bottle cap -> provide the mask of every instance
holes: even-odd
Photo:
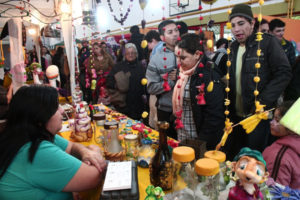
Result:
[[[105,113],[100,112],[93,115],[94,120],[97,120],[95,121],[100,120],[105,120],[106,118],[106,117]]]
[[[107,121],[109,122],[105,122],[104,127],[104,129],[113,129],[118,128],[118,122],[114,121]]]
[[[125,136],[125,140],[137,140],[138,136],[138,135],[133,134],[129,134]]]
[[[208,158],[204,158],[197,160],[197,161],[195,165],[195,171],[198,175],[207,176],[211,176],[215,175],[219,173],[219,163],[215,160]]]
[[[205,152],[204,157],[207,158],[213,159],[219,162],[220,163],[224,162],[226,159],[226,154],[220,151],[212,150],[213,151],[209,151]]]
[[[195,152],[193,148],[185,146],[182,146],[174,148],[172,154],[173,160],[177,161],[178,162],[190,162],[195,159]]]

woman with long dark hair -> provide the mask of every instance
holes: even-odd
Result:
[[[67,83],[67,77],[65,73],[64,66],[64,49],[62,47],[58,47],[54,56],[53,55],[52,64],[57,66],[59,70],[60,78],[61,82],[61,86],[59,87],[64,88],[65,88],[65,84]]]
[[[55,134],[62,128],[62,114],[63,110],[59,107],[58,100],[58,95],[56,89],[48,86],[36,85],[24,86],[19,89],[13,97],[10,104],[7,116],[7,123],[5,129],[0,135],[0,200],[13,199],[54,199],[58,200],[63,199],[72,199],[72,194],[69,192],[77,192],[89,189],[94,188],[100,183],[101,174],[106,166],[99,149],[94,146],[86,147],[80,144],[70,142]]]
[[[109,104],[105,89],[106,89],[105,84],[107,75],[108,75],[114,64],[114,62],[112,58],[107,52],[102,49],[100,44],[95,42],[93,45],[93,52],[88,59],[85,60],[84,64],[86,67],[86,88],[90,88],[91,97],[87,99],[88,103],[91,100],[93,104],[100,103],[107,105]]]

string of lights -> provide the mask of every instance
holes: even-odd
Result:
[[[9,1],[1,2],[0,5],[2,5],[11,6],[16,8],[17,9],[22,10],[26,10],[28,9],[24,9],[28,6],[29,7],[31,7],[44,17],[51,18],[59,16],[59,14],[52,15],[48,15],[39,10],[38,8],[31,3],[30,4],[29,0],[25,1],[26,0],[7,0]],[[23,3],[23,7],[21,6],[19,6],[15,4],[11,4],[12,2],[16,2]],[[29,9],[27,10],[29,11]]]

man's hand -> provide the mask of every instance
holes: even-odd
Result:
[[[100,173],[104,171],[106,167],[106,162],[102,155],[102,151],[101,150],[98,146],[94,145],[89,145],[91,146],[88,146],[81,157],[83,162],[89,165],[93,165],[98,169]]]
[[[175,81],[176,79],[177,69],[174,69],[170,72],[169,72],[168,76],[170,80]]]

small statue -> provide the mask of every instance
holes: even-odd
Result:
[[[259,199],[263,199],[263,196],[258,187],[257,184],[262,183],[267,180],[268,174],[266,171],[266,163],[262,155],[259,151],[255,150],[251,150],[250,148],[246,147],[241,149],[238,155],[234,157],[234,162],[232,162],[232,171],[236,173],[237,177],[239,178],[236,184],[236,186],[231,188],[228,196],[228,200],[246,200]]]
[[[153,185],[149,185],[146,189],[146,193],[147,195],[145,199],[143,200],[163,200],[163,196],[165,196],[165,194],[162,189],[161,187],[154,187]]]

